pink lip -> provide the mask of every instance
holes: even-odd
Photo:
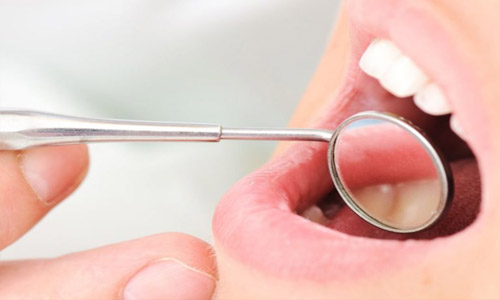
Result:
[[[442,248],[481,225],[479,219],[466,230],[452,236],[434,241],[422,241],[408,240],[404,241],[372,239],[348,235],[311,222],[295,214],[313,204],[333,188],[326,164],[326,144],[306,142],[296,144],[284,154],[240,181],[223,197],[214,216],[213,229],[216,242],[238,261],[279,277],[307,279],[317,281],[358,279],[407,267],[425,260],[430,251]],[[434,70],[451,66],[468,71],[468,67],[456,63],[461,56],[447,51],[454,45],[447,36],[449,32],[427,10],[414,7],[415,1],[358,1],[351,1],[350,12],[354,37],[352,59],[346,80],[337,100],[333,101],[317,127],[322,128],[334,128],[345,118],[357,111],[370,110],[392,111],[406,115],[409,101],[383,100],[384,95],[372,95],[381,93],[375,82],[360,72],[357,63],[361,54],[374,36],[391,39],[402,48],[433,76],[447,79],[446,86],[455,87],[457,83],[447,71]],[[446,52],[449,56],[436,66],[429,66],[418,60],[419,47],[415,47],[415,41],[423,42],[436,51],[436,60]],[[480,108],[473,108],[467,113],[471,126],[484,126],[480,117],[484,115]],[[467,111],[471,104],[457,99],[456,109]],[[487,133],[476,137],[478,145],[484,145],[488,140]],[[462,84],[458,84],[468,96],[474,93]],[[464,77],[456,79],[474,83],[472,79]],[[408,39],[405,30],[410,30],[412,39]]]

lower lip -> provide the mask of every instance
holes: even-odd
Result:
[[[379,240],[348,235],[311,222],[293,213],[310,205],[329,190],[332,186],[325,161],[326,153],[326,144],[297,144],[282,157],[274,161],[237,183],[222,199],[214,218],[213,226],[217,244],[221,246],[239,261],[280,277],[294,277],[318,281],[331,280],[350,280],[364,277],[376,272],[393,270],[416,263],[431,249],[428,241],[411,241]]]

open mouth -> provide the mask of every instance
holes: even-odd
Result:
[[[473,222],[479,210],[480,190],[480,183],[476,160],[465,140],[460,125],[454,116],[448,100],[439,86],[390,40],[374,39],[363,53],[359,62],[361,73],[352,84],[357,92],[348,101],[343,109],[359,110],[358,103],[368,103],[371,108],[375,107],[384,111],[397,112],[422,127],[442,151],[452,170],[456,192],[449,211],[441,219],[438,225],[428,230],[410,234],[399,234],[381,230],[361,220],[343,201],[335,188],[329,194],[315,204],[298,213],[312,221],[351,235],[376,238],[393,239],[430,239],[440,236],[450,235],[463,229]],[[416,161],[415,166],[405,166],[393,171],[392,176],[408,177],[419,172],[419,165],[425,164],[425,159],[416,159],[421,149],[417,143],[402,142],[403,136],[395,136],[396,132],[384,138],[387,142],[380,145],[379,136],[367,126],[360,129],[356,136],[365,140],[363,143],[354,141],[348,152],[353,162],[346,169],[360,169],[360,171],[350,171],[360,180],[377,181],[380,176],[393,165],[400,165],[408,161]],[[359,190],[357,194],[365,200],[372,211],[380,215],[390,215],[391,219],[405,220],[418,219],[427,214],[425,207],[436,189],[435,184],[427,184],[420,180],[414,180],[399,184],[372,184]],[[372,143],[377,147],[376,157],[357,152],[355,148],[363,147],[361,143],[367,144]],[[356,166],[356,164],[375,166],[376,170],[370,170],[363,166]]]
[[[399,1],[394,3],[384,2],[352,1],[349,8],[351,27],[351,60],[346,72],[344,82],[336,98],[332,101],[315,127],[333,129],[346,118],[358,112],[370,110],[392,112],[407,118],[424,130],[441,150],[450,164],[454,179],[455,191],[450,210],[435,226],[425,231],[409,234],[392,233],[374,227],[360,218],[345,205],[332,185],[326,161],[326,145],[318,143],[298,143],[281,156],[235,185],[221,201],[214,219],[215,241],[239,260],[281,276],[292,276],[318,280],[367,276],[381,269],[387,270],[420,262],[432,251],[442,251],[458,241],[454,239],[480,220],[481,195],[480,166],[487,156],[482,152],[488,138],[487,129],[476,135],[474,128],[488,128],[484,112],[469,99],[481,97],[473,71],[461,52],[461,46],[441,21],[416,2]],[[396,146],[388,144],[386,150],[388,157]],[[407,213],[402,206],[400,214]]]

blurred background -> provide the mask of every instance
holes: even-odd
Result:
[[[329,38],[340,0],[237,0],[204,1],[200,0],[75,1],[59,0],[1,0],[0,5],[0,106],[37,109],[80,116],[211,123],[218,123],[228,126],[285,126],[314,72]],[[194,235],[211,243],[211,218],[219,198],[239,179],[266,162],[277,143],[271,142],[225,141],[218,143],[174,143],[102,144],[90,146],[91,164],[89,174],[79,189],[51,212],[32,230],[17,242],[0,253],[1,259],[11,259],[54,256],[166,231],[179,231]]]

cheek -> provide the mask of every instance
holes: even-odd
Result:
[[[440,0],[437,4],[437,9],[443,11],[447,12],[447,14],[452,15],[456,22],[455,26],[459,26],[463,32],[467,32],[469,37],[474,37],[474,41],[470,42],[478,47],[479,52],[476,52],[478,56],[485,56],[487,52],[494,55],[486,55],[491,63],[491,58],[496,58],[498,67],[499,60],[498,54],[500,51],[500,40],[498,35],[491,34],[496,30],[497,33],[500,26],[500,7],[498,1],[467,1],[445,0]],[[490,64],[487,68],[491,68]]]
[[[230,256],[216,243],[217,259],[219,275],[219,280],[216,299],[326,299],[345,298],[347,294],[338,291],[346,290],[337,285],[329,283],[318,283],[282,278],[277,278],[244,264]]]
[[[379,299],[399,299],[398,295],[408,295],[410,290],[412,295],[419,295],[419,298],[433,299],[441,297],[445,293],[450,299],[473,298],[479,292],[469,285],[471,278],[478,282],[490,282],[492,287],[496,286],[491,279],[493,274],[482,274],[476,270],[487,269],[483,262],[474,262],[474,256],[470,255],[470,248],[464,245],[463,249],[455,249],[452,254],[443,252],[438,255],[434,255],[432,259],[425,260],[417,267],[400,272],[373,277],[369,280],[361,280],[353,282],[326,281],[316,282],[286,278],[278,278],[244,264],[230,256],[227,252],[216,243],[217,260],[220,278],[217,290],[217,299],[351,299],[364,298],[376,295]],[[481,288],[481,293],[488,292]],[[455,270],[451,275],[450,270]]]

